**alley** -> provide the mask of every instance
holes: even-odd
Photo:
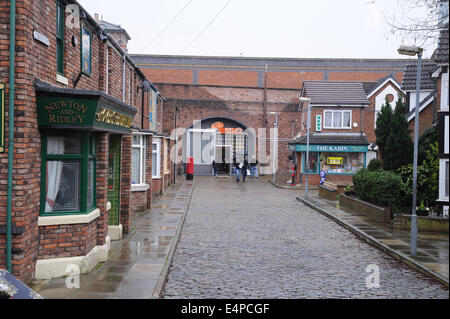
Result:
[[[182,232],[163,293],[164,298],[390,298],[448,298],[448,291],[444,287],[360,240],[354,235],[331,220],[298,202],[295,191],[279,189],[263,180],[253,180],[237,183],[231,178],[196,177],[193,195]],[[366,288],[366,278],[371,274],[365,271],[369,265],[377,265],[380,273],[379,288]]]

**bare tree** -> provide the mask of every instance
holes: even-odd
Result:
[[[399,35],[403,41],[413,43],[418,46],[424,47],[431,46],[435,46],[439,37],[439,32],[444,28],[448,29],[448,20],[449,16],[448,5],[448,0],[397,0],[392,2],[392,12],[389,14],[383,13],[386,22],[390,28],[390,35]],[[374,0],[375,4],[378,1]]]

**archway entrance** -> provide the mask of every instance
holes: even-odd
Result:
[[[218,175],[233,175],[233,161],[244,157],[255,152],[256,146],[254,146],[256,141],[253,132],[240,122],[233,119],[222,117],[213,117],[198,121],[188,128],[183,137],[183,162],[186,163],[188,157],[194,157],[194,175],[201,175],[210,176],[214,174],[212,164],[214,160],[218,164]]]

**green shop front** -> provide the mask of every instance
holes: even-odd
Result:
[[[309,176],[309,182],[314,185],[319,185],[321,178],[320,174],[325,172],[325,180],[346,185],[352,183],[353,176],[361,169],[366,167],[366,162],[368,147],[369,144],[364,134],[346,135],[329,135],[323,136],[316,134],[310,136],[309,151],[309,155],[307,156],[308,145],[306,136],[303,136],[289,144],[290,150],[294,152],[298,171],[297,182],[304,183],[304,178],[306,174]]]
[[[129,170],[122,171],[122,152],[132,152],[122,146],[123,136],[131,136],[131,129],[136,109],[110,96],[98,91],[67,89],[54,87],[36,80],[38,122],[41,135],[42,154],[41,173],[40,226],[74,225],[74,230],[84,229],[86,233],[78,231],[85,240],[81,239],[82,245],[88,247],[93,245],[92,238],[106,237],[110,225],[119,225],[120,202],[122,197],[121,178],[131,179]],[[66,243],[65,247],[69,247],[74,251],[75,244]],[[47,251],[48,255],[54,256],[60,254],[57,252]]]

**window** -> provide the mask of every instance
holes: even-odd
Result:
[[[96,161],[95,156],[95,144],[93,136],[86,134],[64,135],[56,135],[50,134],[45,136],[44,135],[42,148],[43,170],[42,178],[44,186],[41,191],[41,215],[81,214],[91,212],[95,207],[95,185],[96,181],[95,174]]]
[[[56,3],[56,51],[57,69],[57,73],[64,74],[64,19],[64,7],[58,0]]]
[[[318,153],[316,152],[309,152],[308,158],[308,162],[306,165],[306,152],[304,152],[304,173],[310,173],[314,174],[318,172]]]
[[[353,174],[357,173],[360,169],[364,167],[365,163],[365,157],[364,153],[321,153],[321,169],[325,171],[328,174]]]
[[[351,115],[352,111],[324,111],[325,122],[324,127],[324,128],[331,129],[350,129],[351,127],[351,120],[352,116]]]
[[[152,177],[155,178],[160,178],[160,169],[161,149],[161,140],[159,139],[155,139],[153,140],[152,149]]]
[[[145,184],[145,175],[146,167],[145,163],[146,153],[146,137],[143,135],[133,135],[132,146],[132,185],[140,185]]]

